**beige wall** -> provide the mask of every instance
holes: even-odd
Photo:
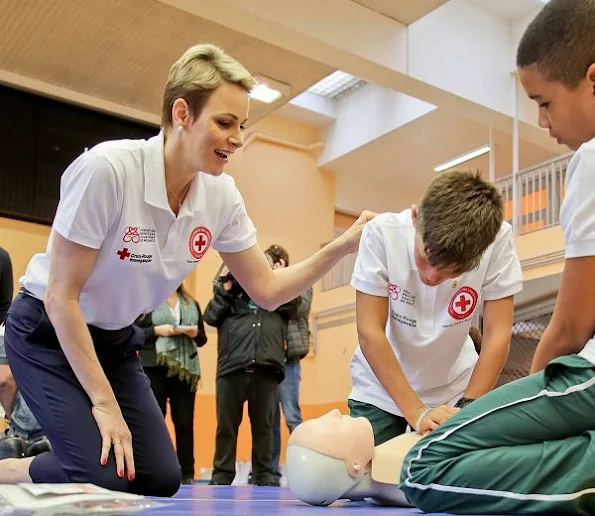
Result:
[[[521,261],[547,254],[559,252],[564,250],[563,232],[560,226],[556,226],[536,231],[517,237],[516,242],[517,252]]]
[[[536,231],[517,237],[516,242],[517,252],[522,263],[534,259],[547,256],[552,256],[552,260],[542,265],[523,268],[523,277],[524,281],[532,280],[548,276],[562,272],[564,264],[563,256],[564,246],[563,233],[560,226],[553,227]]]
[[[290,143],[301,145],[307,145],[314,144],[319,142],[319,130],[315,126],[282,116],[268,116],[251,126],[247,132],[248,134],[255,133],[270,135]]]
[[[13,266],[13,271],[15,295],[19,287],[18,282],[18,278],[22,276],[32,255],[44,251],[46,246],[50,230],[48,226],[19,221],[0,217],[0,246],[9,252]]]

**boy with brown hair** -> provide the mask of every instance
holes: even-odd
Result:
[[[429,186],[419,205],[399,213],[380,214],[364,228],[351,286],[357,290],[356,309],[359,344],[351,360],[352,389],[348,402],[351,415],[367,417],[373,427],[377,445],[406,431],[408,426],[423,433],[433,430],[464,406],[492,389],[508,356],[513,315],[513,295],[522,290],[522,276],[510,224],[503,222],[502,198],[496,188],[475,173],[453,171],[439,174]],[[474,312],[484,302],[484,342],[479,358],[469,334]]]
[[[592,472],[595,461],[595,226],[595,0],[551,0],[529,25],[518,47],[517,60],[520,80],[526,92],[539,105],[539,124],[561,143],[576,151],[566,172],[566,192],[560,218],[565,240],[565,259],[564,270],[553,315],[538,345],[532,366],[532,375],[500,387],[455,416],[437,430],[424,438],[409,452],[401,473],[401,487],[410,501],[423,511],[473,514],[561,514],[584,515],[595,513],[595,477]]]

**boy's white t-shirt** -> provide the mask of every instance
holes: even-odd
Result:
[[[383,213],[365,225],[351,284],[358,291],[371,295],[389,297],[389,314],[386,330],[388,340],[410,384],[427,406],[434,406],[453,402],[461,396],[467,386],[478,358],[472,341],[468,334],[474,314],[483,301],[500,299],[519,293],[522,289],[522,275],[511,226],[507,223],[503,224],[494,242],[485,252],[477,269],[434,287],[427,286],[421,282],[414,258],[415,232],[410,209],[399,213]],[[373,372],[358,345],[351,361],[351,376],[352,388],[349,398],[370,404],[392,414],[401,415],[400,411]]]
[[[574,155],[568,166],[565,179],[566,189],[560,213],[560,222],[564,233],[565,249],[565,255],[567,259],[591,256],[595,256],[595,138],[580,147]],[[579,355],[595,365],[595,337],[589,340]]]
[[[119,329],[130,325],[139,315],[153,311],[173,293],[210,248],[223,252],[239,252],[256,244],[256,230],[246,211],[243,200],[232,178],[224,173],[218,177],[198,171],[176,218],[167,201],[164,164],[164,136],[162,132],[149,140],[125,140],[104,142],[79,156],[65,171],[61,180],[60,199],[46,251],[33,256],[21,281],[22,285],[38,299],[43,300],[48,281],[51,248],[56,232],[68,240],[99,251],[96,262],[80,296],[80,304],[87,324],[110,330]]]

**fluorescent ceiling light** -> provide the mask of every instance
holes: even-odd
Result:
[[[277,101],[284,96],[288,98],[290,90],[288,85],[267,77],[261,75],[256,77],[257,81],[257,85],[250,91],[250,97],[265,103],[272,103]]]
[[[550,0],[541,0],[542,5],[543,4],[545,4],[549,3]]]
[[[490,145],[485,145],[471,151],[450,160],[434,167],[434,172],[441,172],[448,169],[482,155],[490,151]]]
[[[255,99],[267,103],[272,103],[281,98],[282,96],[281,92],[270,87],[266,84],[262,83],[253,88],[250,93],[250,96]]]
[[[335,71],[308,89],[308,92],[336,100],[366,83],[364,80],[344,72],[340,71]]]

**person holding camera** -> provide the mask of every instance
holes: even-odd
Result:
[[[272,468],[272,432],[275,410],[278,402],[277,393],[278,384],[283,381],[285,374],[285,362],[284,344],[288,319],[296,313],[301,301],[299,297],[271,311],[259,307],[229,272],[218,278],[214,287],[214,296],[205,308],[204,321],[218,330],[218,355],[216,379],[216,400],[217,422],[215,453],[211,485],[231,485],[235,477],[237,438],[243,414],[243,405],[247,401],[252,433],[252,460],[253,482],[257,485],[279,485]],[[289,261],[288,253],[282,247],[275,245],[268,248],[265,252],[272,269],[286,268]]]

